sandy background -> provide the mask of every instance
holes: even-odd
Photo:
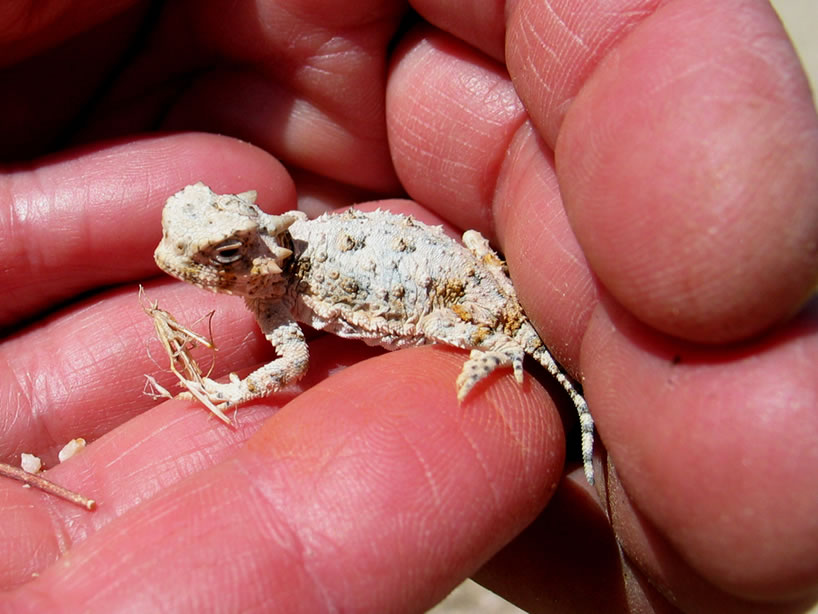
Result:
[[[793,41],[809,76],[813,92],[818,91],[818,0],[774,0],[772,3],[782,20]],[[446,599],[427,614],[525,614],[524,611],[510,604],[501,598],[469,580],[461,585]],[[808,614],[818,614],[817,604]]]

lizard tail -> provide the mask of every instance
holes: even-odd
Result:
[[[531,356],[547,370],[560,384],[568,394],[576,409],[579,419],[581,442],[581,450],[584,473],[589,484],[594,485],[593,451],[594,441],[594,422],[586,401],[568,378],[563,370],[554,359],[544,344],[540,344],[530,352]]]

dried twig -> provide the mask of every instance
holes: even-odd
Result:
[[[21,481],[45,492],[59,497],[84,508],[90,511],[96,509],[96,502],[80,494],[52,482],[38,475],[29,473],[20,468],[4,463],[0,463],[0,475]]]
[[[213,360],[207,374],[203,372],[191,352],[198,344],[215,352],[216,348],[213,342],[210,328],[213,312],[208,313],[208,338],[202,336],[179,323],[169,312],[159,308],[157,302],[148,302],[144,289],[140,286],[140,301],[145,312],[153,321],[157,335],[169,358],[171,371],[187,391],[217,417],[228,425],[232,425],[230,419],[205,394],[204,379],[208,377],[213,367]],[[153,377],[146,375],[146,392],[156,397],[173,398],[172,394],[158,383]]]

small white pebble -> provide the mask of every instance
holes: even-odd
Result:
[[[60,462],[63,462],[70,458],[83,449],[84,449],[86,442],[83,438],[76,438],[67,443],[60,451],[58,456]]]
[[[21,453],[21,468],[28,473],[33,474],[39,473],[42,469],[42,462],[40,458],[32,454],[26,453]]]

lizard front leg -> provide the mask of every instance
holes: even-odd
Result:
[[[221,383],[205,377],[196,391],[205,397],[220,411],[272,393],[301,378],[307,372],[309,361],[308,347],[303,332],[288,310],[283,306],[280,299],[270,300],[247,299],[247,305],[255,315],[261,329],[278,354],[278,358],[254,371],[242,380],[235,374],[230,374],[230,382]]]

